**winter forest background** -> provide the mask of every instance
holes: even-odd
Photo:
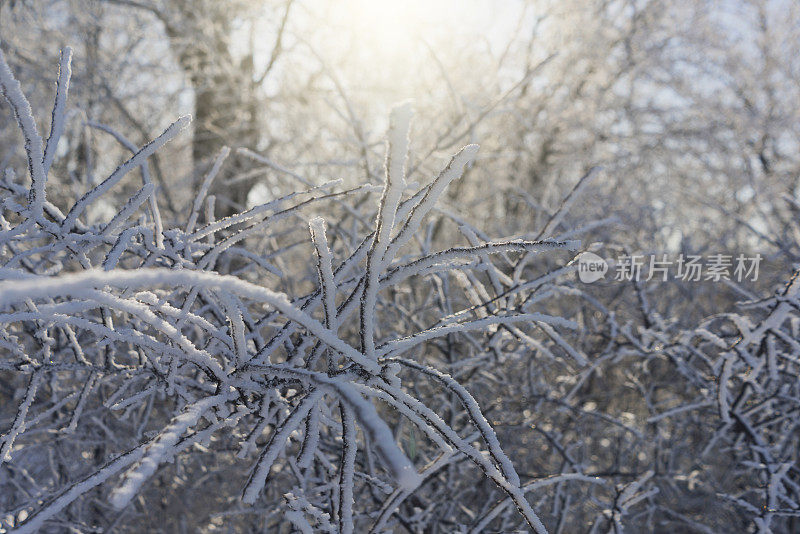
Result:
[[[692,532],[799,532],[800,519],[800,4],[790,0],[408,0],[7,0],[0,2],[0,344],[0,532]],[[700,257],[702,264],[760,256],[758,273],[687,277],[679,258]],[[606,277],[589,284],[578,277],[586,251],[608,261]],[[645,276],[652,258],[669,261],[669,271]],[[643,258],[642,277],[625,268],[631,257]]]

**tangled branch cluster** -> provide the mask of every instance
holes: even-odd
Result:
[[[3,462],[22,463],[44,445],[34,436],[42,431],[74,436],[77,444],[94,431],[104,433],[111,450],[86,454],[80,478],[64,481],[56,468],[39,470],[32,478],[34,492],[12,504],[4,521],[13,532],[34,532],[77,500],[115,477],[106,499],[116,510],[124,510],[166,461],[197,448],[234,446],[248,477],[240,491],[243,503],[257,504],[269,490],[271,473],[291,471],[295,487],[281,490],[290,521],[299,529],[353,532],[355,522],[380,531],[400,504],[429,476],[460,454],[473,463],[509,497],[531,529],[546,530],[526,498],[520,478],[474,398],[455,379],[413,358],[423,346],[457,333],[468,336],[509,334],[533,342],[526,330],[541,328],[557,343],[566,344],[556,331],[576,327],[571,321],[527,310],[528,289],[510,280],[491,258],[577,248],[575,241],[483,241],[466,225],[463,230],[473,244],[433,253],[414,239],[445,188],[462,174],[477,152],[476,144],[463,148],[431,183],[411,193],[405,179],[410,105],[393,110],[386,159],[386,176],[372,230],[363,237],[337,223],[328,228],[319,216],[307,222],[318,279],[313,290],[296,296],[268,289],[270,276],[291,277],[274,266],[277,258],[291,253],[298,242],[272,251],[269,259],[251,252],[244,241],[281,235],[281,223],[307,221],[306,212],[327,201],[342,205],[377,189],[369,185],[334,193],[337,181],[297,192],[220,220],[213,220],[213,198],[205,195],[229,152],[224,150],[206,176],[184,224],[164,229],[146,160],[191,122],[183,116],[143,148],[128,146],[134,154],[64,213],[46,199],[46,180],[63,127],[70,68],[70,50],[63,51],[50,135],[45,143],[39,135],[29,104],[1,56],[0,83],[25,139],[31,182],[28,189],[8,170],[2,183],[4,215],[0,243],[5,250],[0,285],[2,369],[27,382],[12,423],[1,439]],[[456,271],[467,295],[483,299],[486,289],[470,271],[485,271],[503,302],[453,314],[448,302],[427,296],[425,316],[439,314],[432,326],[420,324],[411,334],[402,324],[381,323],[403,304],[403,284],[410,279]],[[400,377],[405,372],[456,397],[474,434],[467,439],[433,410]],[[87,208],[137,168],[144,184],[111,220],[93,225],[80,221]],[[439,451],[427,466],[416,466],[398,444],[386,418],[396,422],[398,415],[408,419]],[[367,488],[386,495],[377,515],[354,509],[355,494]],[[243,276],[218,274],[238,260]],[[330,246],[334,238],[340,243],[339,260]],[[197,223],[206,202],[206,224]],[[121,451],[111,451],[132,441],[136,445]]]
[[[88,123],[133,153],[124,163],[75,201],[49,200],[47,183],[65,126],[71,52],[63,51],[49,135],[43,140],[25,95],[0,53],[0,89],[16,118],[24,140],[30,185],[8,166],[0,182],[0,381],[4,402],[0,407],[0,532],[74,528],[90,531],[122,529],[128,518],[156,514],[174,529],[223,524],[243,530],[290,524],[300,532],[425,531],[432,528],[477,532],[526,528],[539,532],[652,530],[722,531],[745,522],[758,532],[792,532],[800,515],[798,415],[800,411],[799,274],[772,296],[748,300],[691,326],[685,317],[665,317],[650,302],[658,298],[678,300],[667,285],[619,284],[607,293],[574,283],[575,260],[553,260],[581,244],[570,239],[596,228],[566,230],[564,216],[596,173],[590,171],[532,239],[493,240],[440,204],[446,188],[471,168],[478,146],[466,146],[424,187],[407,182],[411,107],[399,105],[390,116],[384,184],[346,188],[338,181],[317,185],[246,149],[243,154],[304,184],[303,189],[217,220],[211,186],[225,166],[230,150],[220,151],[183,216],[161,215],[147,160],[191,122],[181,117],[147,145],[139,148],[107,125]],[[93,223],[86,213],[132,175],[140,174],[142,185],[109,220]],[[437,227],[455,222],[465,245],[438,250]]]

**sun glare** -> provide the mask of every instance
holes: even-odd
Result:
[[[530,14],[520,0],[497,2],[490,0],[343,0],[331,3],[320,0],[308,0],[299,4],[283,44],[290,48],[299,44],[301,49],[308,47],[313,51],[307,64],[300,62],[280,66],[277,70],[314,69],[320,60],[352,91],[369,91],[372,98],[381,93],[388,98],[414,98],[420,87],[419,79],[442,68],[436,61],[448,64],[465,60],[456,58],[465,55],[480,62],[480,55],[491,56],[501,54],[520,27],[520,20]],[[253,49],[256,68],[262,68],[272,59],[275,17],[259,19],[243,25],[232,41],[243,54]],[[266,80],[265,90],[269,93],[279,90],[279,77],[273,76]],[[457,76],[464,73],[448,71],[448,75]]]
[[[401,1],[379,0],[345,0],[336,11],[335,16],[342,17],[340,21],[362,46],[369,47],[372,53],[385,59],[397,59],[415,50],[416,45],[434,40],[438,37],[445,35],[452,39],[468,33],[474,35],[484,34],[489,27],[489,20],[494,10],[491,3],[483,0],[407,0]]]
[[[443,2],[429,2],[427,6],[421,0],[411,0],[406,2],[358,0],[347,0],[344,10],[351,30],[360,43],[371,48],[373,53],[386,59],[396,59],[411,49],[419,40],[436,15],[441,15]]]

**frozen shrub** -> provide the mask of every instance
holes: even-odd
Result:
[[[213,198],[204,197],[229,152],[224,148],[204,180],[185,222],[165,228],[148,170],[148,157],[176,136],[191,120],[183,116],[143,148],[132,147],[110,128],[98,125],[132,150],[132,156],[71,206],[66,215],[47,199],[46,180],[64,124],[71,51],[64,50],[50,135],[44,143],[26,99],[1,55],[0,85],[22,131],[29,164],[30,188],[9,168],[2,183],[3,207],[0,334],[4,380],[18,388],[16,414],[2,437],[2,462],[26,475],[27,491],[3,492],[4,525],[16,532],[31,532],[68,516],[77,523],[99,526],[113,516],[104,503],[101,513],[88,501],[102,499],[122,513],[166,465],[189,455],[228,454],[226,461],[237,464],[241,499],[228,499],[231,510],[242,511],[241,505],[277,505],[300,531],[316,528],[348,532],[385,528],[392,514],[430,476],[456,458],[465,458],[506,494],[530,529],[546,531],[521,485],[521,479],[475,399],[456,379],[415,356],[440,341],[474,343],[508,336],[536,345],[534,330],[544,331],[557,345],[567,345],[557,331],[576,328],[574,322],[528,309],[527,298],[541,285],[513,282],[500,266],[514,256],[577,248],[576,241],[483,241],[466,225],[462,230],[472,244],[432,252],[419,232],[443,192],[473,162],[478,146],[464,146],[432,181],[415,192],[405,181],[410,105],[392,111],[383,188],[366,185],[339,192],[337,181],[305,189],[220,220],[213,220]],[[143,186],[106,223],[83,222],[86,209],[138,168]],[[331,204],[344,207],[365,195],[376,206],[372,220],[354,216],[351,226],[342,218],[330,225],[312,214]],[[447,395],[455,400],[447,421],[430,406],[427,395]],[[402,417],[422,440],[402,449],[395,434]],[[286,243],[286,232],[301,240],[260,254],[250,244],[273,234],[275,243]],[[45,461],[52,450],[47,433],[70,445],[59,453],[67,465]],[[456,280],[443,300],[426,280],[447,281]],[[492,292],[491,303],[456,310],[454,305],[480,301]],[[220,273],[237,257],[240,276]],[[419,307],[403,320],[395,317],[410,302]],[[187,484],[180,468],[168,486]],[[369,492],[382,497],[374,505],[358,496]],[[297,294],[272,289],[275,279]],[[205,201],[205,223],[198,222]]]

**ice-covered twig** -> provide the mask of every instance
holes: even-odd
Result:
[[[61,52],[55,100],[52,112],[51,121],[50,134],[47,140],[44,152],[43,163],[45,176],[49,173],[51,167],[56,153],[58,143],[64,130],[66,114],[66,104],[68,96],[71,73],[72,48],[66,46]]]
[[[2,51],[0,49],[0,90],[12,108],[21,131],[25,140],[25,149],[27,154],[31,185],[29,195],[29,208],[33,219],[41,218],[45,200],[45,189],[47,173],[45,169],[43,141],[39,134],[30,104],[21,89],[20,84],[13,75]]]
[[[103,195],[125,176],[129,171],[138,166],[160,148],[173,138],[191,122],[191,117],[183,116],[171,124],[163,133],[140,149],[137,153],[121,165],[106,179],[76,202],[72,207],[61,225],[63,232],[69,232],[75,224],[78,218],[89,205]]]
[[[407,103],[393,109],[390,118],[390,128],[385,167],[385,187],[379,205],[373,242],[368,253],[363,292],[361,299],[360,312],[361,328],[360,332],[362,348],[367,357],[374,358],[375,347],[374,336],[374,316],[377,295],[379,288],[378,281],[385,262],[391,258],[383,258],[390,243],[390,235],[395,224],[396,213],[405,185],[405,166],[408,150],[408,131],[410,126],[411,112],[411,105]]]
[[[187,429],[197,423],[199,419],[205,415],[207,411],[227,401],[230,397],[230,393],[224,393],[219,395],[207,397],[187,407],[183,413],[174,418],[172,422],[161,431],[158,436],[143,449],[140,460],[124,475],[122,484],[114,490],[109,498],[110,503],[119,510],[125,507],[136,494],[147,479],[153,475],[161,463],[165,462],[176,453],[176,446],[180,438]]]

